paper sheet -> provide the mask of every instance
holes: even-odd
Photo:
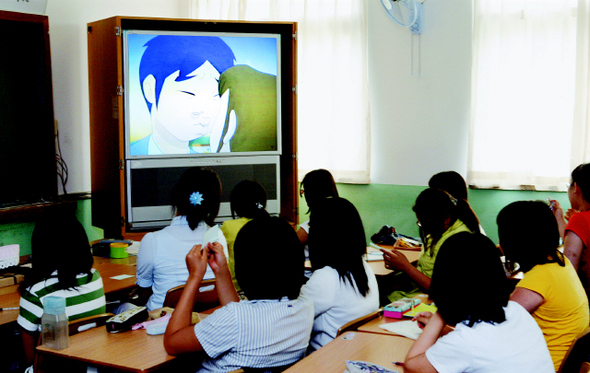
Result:
[[[403,336],[414,340],[418,338],[422,331],[418,326],[417,322],[408,320],[406,321],[402,321],[383,324],[379,325],[380,328],[384,329],[393,333],[398,334]]]

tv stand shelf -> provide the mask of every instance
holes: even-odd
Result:
[[[137,197],[132,208],[130,201],[137,185],[144,186],[148,184],[133,182],[132,173],[141,167],[136,160],[156,161],[172,159],[192,159],[191,167],[207,159],[219,162],[224,159],[252,156],[272,156],[276,158],[272,172],[252,172],[248,178],[272,179],[274,194],[280,197],[275,199],[274,205],[280,216],[296,225],[298,221],[298,207],[296,105],[296,63],[297,59],[296,38],[297,24],[293,22],[249,22],[116,16],[88,23],[88,51],[92,197],[92,224],[104,230],[105,237],[116,238],[131,238],[143,235],[137,228],[143,229],[143,216],[138,219],[134,209],[154,207],[148,203],[140,204]],[[231,141],[236,140],[235,147],[231,144],[232,153],[221,157],[212,150],[207,154],[181,155],[169,152],[165,157],[141,152],[133,154],[131,150],[130,127],[126,117],[135,107],[128,102],[131,94],[127,88],[127,75],[132,76],[130,64],[126,59],[128,35],[135,32],[142,33],[155,33],[216,34],[230,38],[232,33],[236,35],[277,35],[277,66],[276,88],[272,95],[277,101],[273,109],[260,109],[249,117],[245,109],[241,112],[237,109],[255,107],[251,105],[234,106],[238,120],[250,117],[249,127],[238,124]],[[274,149],[238,150],[242,143],[237,138],[251,141],[249,129],[263,123],[262,115],[271,112],[276,118],[276,140]],[[159,193],[154,200],[162,201],[160,184],[155,185],[152,177],[144,195],[153,196],[149,193]],[[166,220],[147,213],[146,230],[156,230],[150,224]],[[158,166],[162,173],[185,166],[186,162],[181,166],[173,165]],[[243,171],[249,166],[256,165],[254,161],[237,166],[235,161],[231,166]],[[226,164],[204,166],[219,170]],[[156,204],[157,208],[168,207],[167,203]],[[267,95],[261,103],[271,102]],[[267,139],[266,135],[257,135],[259,139]],[[234,99],[240,96],[236,87]],[[174,182],[175,175],[166,179]],[[249,82],[245,77],[238,82]],[[226,74],[228,80],[234,75]],[[243,135],[238,137],[240,127]],[[230,201],[221,201],[227,206]],[[231,175],[242,175],[232,171]],[[134,226],[135,219],[140,222]],[[222,188],[232,189],[227,185]]]

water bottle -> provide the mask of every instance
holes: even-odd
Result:
[[[69,345],[69,338],[68,319],[65,310],[66,304],[64,298],[53,296],[44,297],[43,306],[43,310],[44,312],[41,319],[42,331],[42,345],[49,348],[57,350],[67,348]]]

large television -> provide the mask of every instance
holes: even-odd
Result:
[[[168,225],[173,216],[170,195],[171,188],[187,167],[198,166],[214,169],[220,177],[223,190],[218,222],[232,217],[229,199],[230,192],[239,181],[247,179],[260,182],[268,193],[267,210],[273,215],[280,215],[292,221],[296,219],[296,157],[294,105],[295,82],[295,23],[224,22],[199,20],[114,17],[89,24],[89,57],[91,125],[93,176],[93,224],[103,228],[121,223],[124,233],[151,231]],[[107,112],[100,121],[92,110],[102,110],[101,100],[109,101],[100,96],[100,86],[105,84],[105,65],[114,65],[118,68],[109,74],[116,76],[118,97],[113,102],[112,118]],[[104,63],[109,42],[103,34],[113,25],[117,28],[116,55],[112,63]],[[116,193],[105,193],[113,189],[113,183],[120,185],[121,205],[112,207],[113,217],[107,217],[105,212],[116,197]],[[106,180],[115,166],[121,172],[117,177]],[[115,151],[118,155],[106,166],[107,160]],[[117,131],[110,126],[114,120],[117,124]]]
[[[57,197],[57,179],[53,105],[48,20],[46,16],[4,11],[0,11],[0,50],[2,54],[0,60],[0,176],[0,209],[14,208],[52,201]]]

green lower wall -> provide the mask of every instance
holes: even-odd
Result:
[[[8,224],[0,224],[0,246],[12,244],[20,244],[20,256],[31,254],[31,246],[30,242],[32,233],[34,226],[34,221],[20,221]],[[100,229],[91,225],[91,199],[77,200],[77,217],[84,227],[88,236],[90,241],[91,241],[103,238],[102,228]]]
[[[384,184],[354,185],[347,184],[337,184],[340,196],[349,200],[356,206],[363,220],[367,240],[384,225],[394,226],[398,232],[412,236],[419,237],[416,218],[412,210],[416,197],[426,187],[418,186],[403,186]],[[475,211],[486,234],[494,243],[498,243],[497,228],[495,220],[497,215],[502,208],[512,202],[520,200],[544,200],[548,197],[558,200],[564,207],[569,205],[567,193],[563,192],[508,191],[504,190],[487,190],[469,189],[469,201],[473,210]],[[308,220],[306,201],[301,197],[299,212],[300,222]],[[342,233],[346,233],[346,222],[342,221]]]
[[[358,209],[364,224],[367,240],[384,225],[394,226],[398,232],[412,236],[418,236],[418,229],[412,207],[417,196],[426,187],[418,186],[403,186],[384,184],[354,185],[348,184],[338,184],[339,194],[353,203]],[[566,192],[546,192],[491,190],[481,190],[471,189],[469,193],[469,202],[478,216],[487,235],[496,243],[498,242],[497,231],[495,220],[498,213],[502,208],[513,201],[522,200],[544,200],[548,197],[556,199],[565,207],[570,207]],[[31,253],[30,239],[34,225],[33,221],[21,221],[12,223],[0,225],[0,245],[20,244],[20,255],[27,255]],[[91,203],[89,199],[78,201],[77,216],[84,226],[91,241],[103,238],[102,230],[91,225]],[[299,202],[299,217],[301,222],[308,219],[306,202],[302,197]],[[346,234],[346,222],[342,221],[342,234]]]

